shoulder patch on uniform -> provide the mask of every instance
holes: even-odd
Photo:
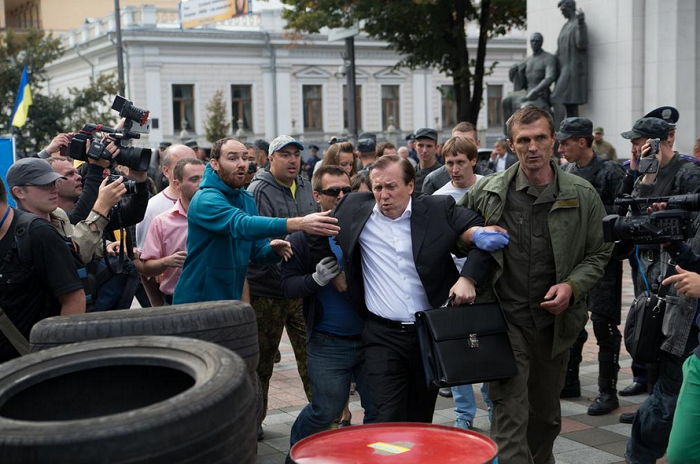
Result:
[[[579,202],[578,198],[572,198],[574,199],[562,200],[558,200],[557,202],[557,206],[560,207],[577,207],[579,206]]]

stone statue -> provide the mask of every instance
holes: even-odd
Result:
[[[587,85],[588,79],[587,44],[588,40],[584,13],[580,8],[577,12],[575,0],[562,0],[557,4],[563,15],[567,20],[560,32],[558,40],[558,48],[556,56],[559,64],[560,73],[554,90],[552,94],[552,99],[555,106],[555,120],[561,120],[565,110],[565,117],[578,117],[578,105],[586,104],[588,89]]]
[[[504,98],[502,102],[504,121],[507,121],[514,112],[525,106],[536,106],[551,111],[550,90],[551,84],[556,81],[558,70],[556,57],[542,49],[543,37],[541,33],[533,33],[529,39],[533,54],[524,61],[511,67],[509,71],[509,77],[514,86],[514,91]]]

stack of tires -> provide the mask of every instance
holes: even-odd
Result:
[[[248,304],[238,301],[221,301],[48,318],[35,325],[30,337],[33,353],[0,366],[0,463],[209,463],[254,463],[257,448],[256,431],[262,408],[261,388],[255,371],[258,358],[257,326],[254,312]]]

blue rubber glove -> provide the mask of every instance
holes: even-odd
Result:
[[[509,236],[505,233],[492,231],[482,228],[478,228],[473,232],[472,239],[477,248],[489,252],[493,252],[506,246],[509,242]]]

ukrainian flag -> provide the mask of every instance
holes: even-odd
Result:
[[[17,97],[14,105],[13,116],[11,120],[11,125],[20,128],[25,125],[27,118],[29,107],[33,103],[28,78],[27,66],[25,64],[23,71]]]

